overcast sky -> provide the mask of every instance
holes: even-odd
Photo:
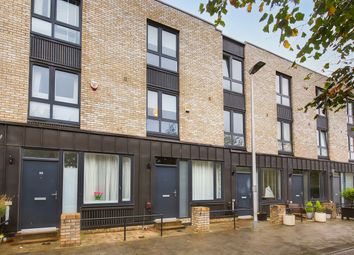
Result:
[[[230,7],[226,16],[224,16],[225,26],[220,28],[226,36],[228,36],[242,42],[249,42],[282,56],[292,61],[295,60],[296,52],[296,43],[304,44],[304,39],[299,37],[294,42],[290,41],[295,51],[291,52],[287,49],[284,48],[282,44],[279,44],[279,33],[264,33],[262,30],[264,25],[258,22],[261,16],[258,11],[258,7],[254,6],[254,10],[249,14],[245,9],[240,10]],[[208,1],[204,0],[160,0],[162,1],[201,18],[212,22],[215,20],[206,13],[202,14],[199,13],[199,3]],[[336,62],[337,58],[336,54],[330,52],[320,59],[316,61],[311,59],[302,64],[307,67],[318,72],[321,72],[323,65],[328,62]],[[304,0],[306,1],[301,1],[301,10],[307,15],[309,15],[312,9],[313,1]],[[299,29],[299,35],[303,31],[308,34],[308,26],[306,25]]]

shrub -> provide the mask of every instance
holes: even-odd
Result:
[[[313,208],[313,203],[310,201],[309,200],[306,204],[306,208],[305,209],[307,213],[313,213],[314,209]]]
[[[349,202],[350,202],[351,206],[353,206],[354,200],[354,188],[348,188],[344,190],[341,194],[343,198]]]
[[[316,201],[316,212],[321,213],[325,213],[326,212],[326,208],[323,206],[322,205],[320,202],[321,201]]]
[[[5,216],[6,208],[5,202],[9,199],[4,195],[0,195],[0,218],[4,217]]]

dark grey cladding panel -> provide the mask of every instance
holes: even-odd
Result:
[[[318,116],[317,121],[317,128],[323,130],[328,130],[328,121],[327,117],[322,116]]]
[[[291,121],[292,121],[292,111],[290,107],[285,106],[281,105],[277,105],[277,117],[280,119]]]
[[[77,69],[81,69],[81,51],[80,47],[54,41],[37,36],[31,35],[31,58],[43,61],[54,63],[60,65]]]
[[[223,40],[223,51],[239,57],[244,58],[244,45],[235,41],[232,40],[224,37]]]
[[[231,93],[227,91],[224,91],[224,106],[240,110],[245,110],[245,102],[244,95],[239,94]]]
[[[347,128],[348,132],[348,136],[353,137],[354,137],[354,125],[348,124],[348,130]],[[0,129],[1,131],[1,127]]]
[[[179,90],[179,79],[178,75],[167,72],[154,69],[148,67],[147,70],[147,81],[148,85],[152,85],[158,87],[167,89],[172,90],[178,92]]]
[[[6,142],[6,126],[4,125],[0,125],[0,144],[5,144]]]

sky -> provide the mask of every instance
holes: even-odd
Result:
[[[256,45],[290,60],[291,61],[295,61],[297,51],[295,47],[296,43],[303,44],[305,43],[305,39],[299,37],[290,42],[295,50],[292,52],[284,48],[282,44],[279,43],[279,33],[266,33],[262,31],[264,25],[258,22],[262,15],[258,12],[258,7],[254,6],[252,12],[248,13],[245,9],[237,10],[229,5],[228,12],[223,18],[226,24],[225,27],[217,27],[222,30],[223,34],[241,42],[248,42]],[[213,23],[214,19],[207,13],[199,14],[199,5],[201,2],[206,3],[206,0],[161,0],[161,1]],[[301,64],[302,65],[312,70],[322,73],[322,68],[325,63],[329,62],[335,62],[338,58],[333,52],[329,52],[319,60],[308,59],[307,61]],[[305,17],[311,13],[313,1],[305,0],[301,1],[300,10],[305,13]],[[299,29],[300,36],[303,31],[309,35],[309,27],[306,25]]]

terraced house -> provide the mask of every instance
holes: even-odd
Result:
[[[20,1],[4,1],[0,7],[0,194],[6,194],[13,199],[6,231],[15,232],[28,229],[58,227],[61,213],[81,212],[82,218],[162,213],[165,217],[189,218],[193,205],[205,205],[213,209],[236,209],[240,215],[252,214],[251,168],[251,79],[248,70],[260,60],[267,64],[254,75],[255,140],[256,144],[260,210],[267,211],[271,203],[303,202],[312,199],[340,201],[339,190],[353,185],[354,157],[353,136],[353,104],[346,111],[322,113],[315,121],[316,109],[305,113],[298,110],[315,96],[326,77],[315,73],[309,82],[303,79],[310,70],[302,67],[292,70],[290,61],[249,43],[241,43],[225,36],[211,24],[156,0],[116,1],[70,0],[24,0]],[[93,222],[88,227],[100,227],[101,221]]]

